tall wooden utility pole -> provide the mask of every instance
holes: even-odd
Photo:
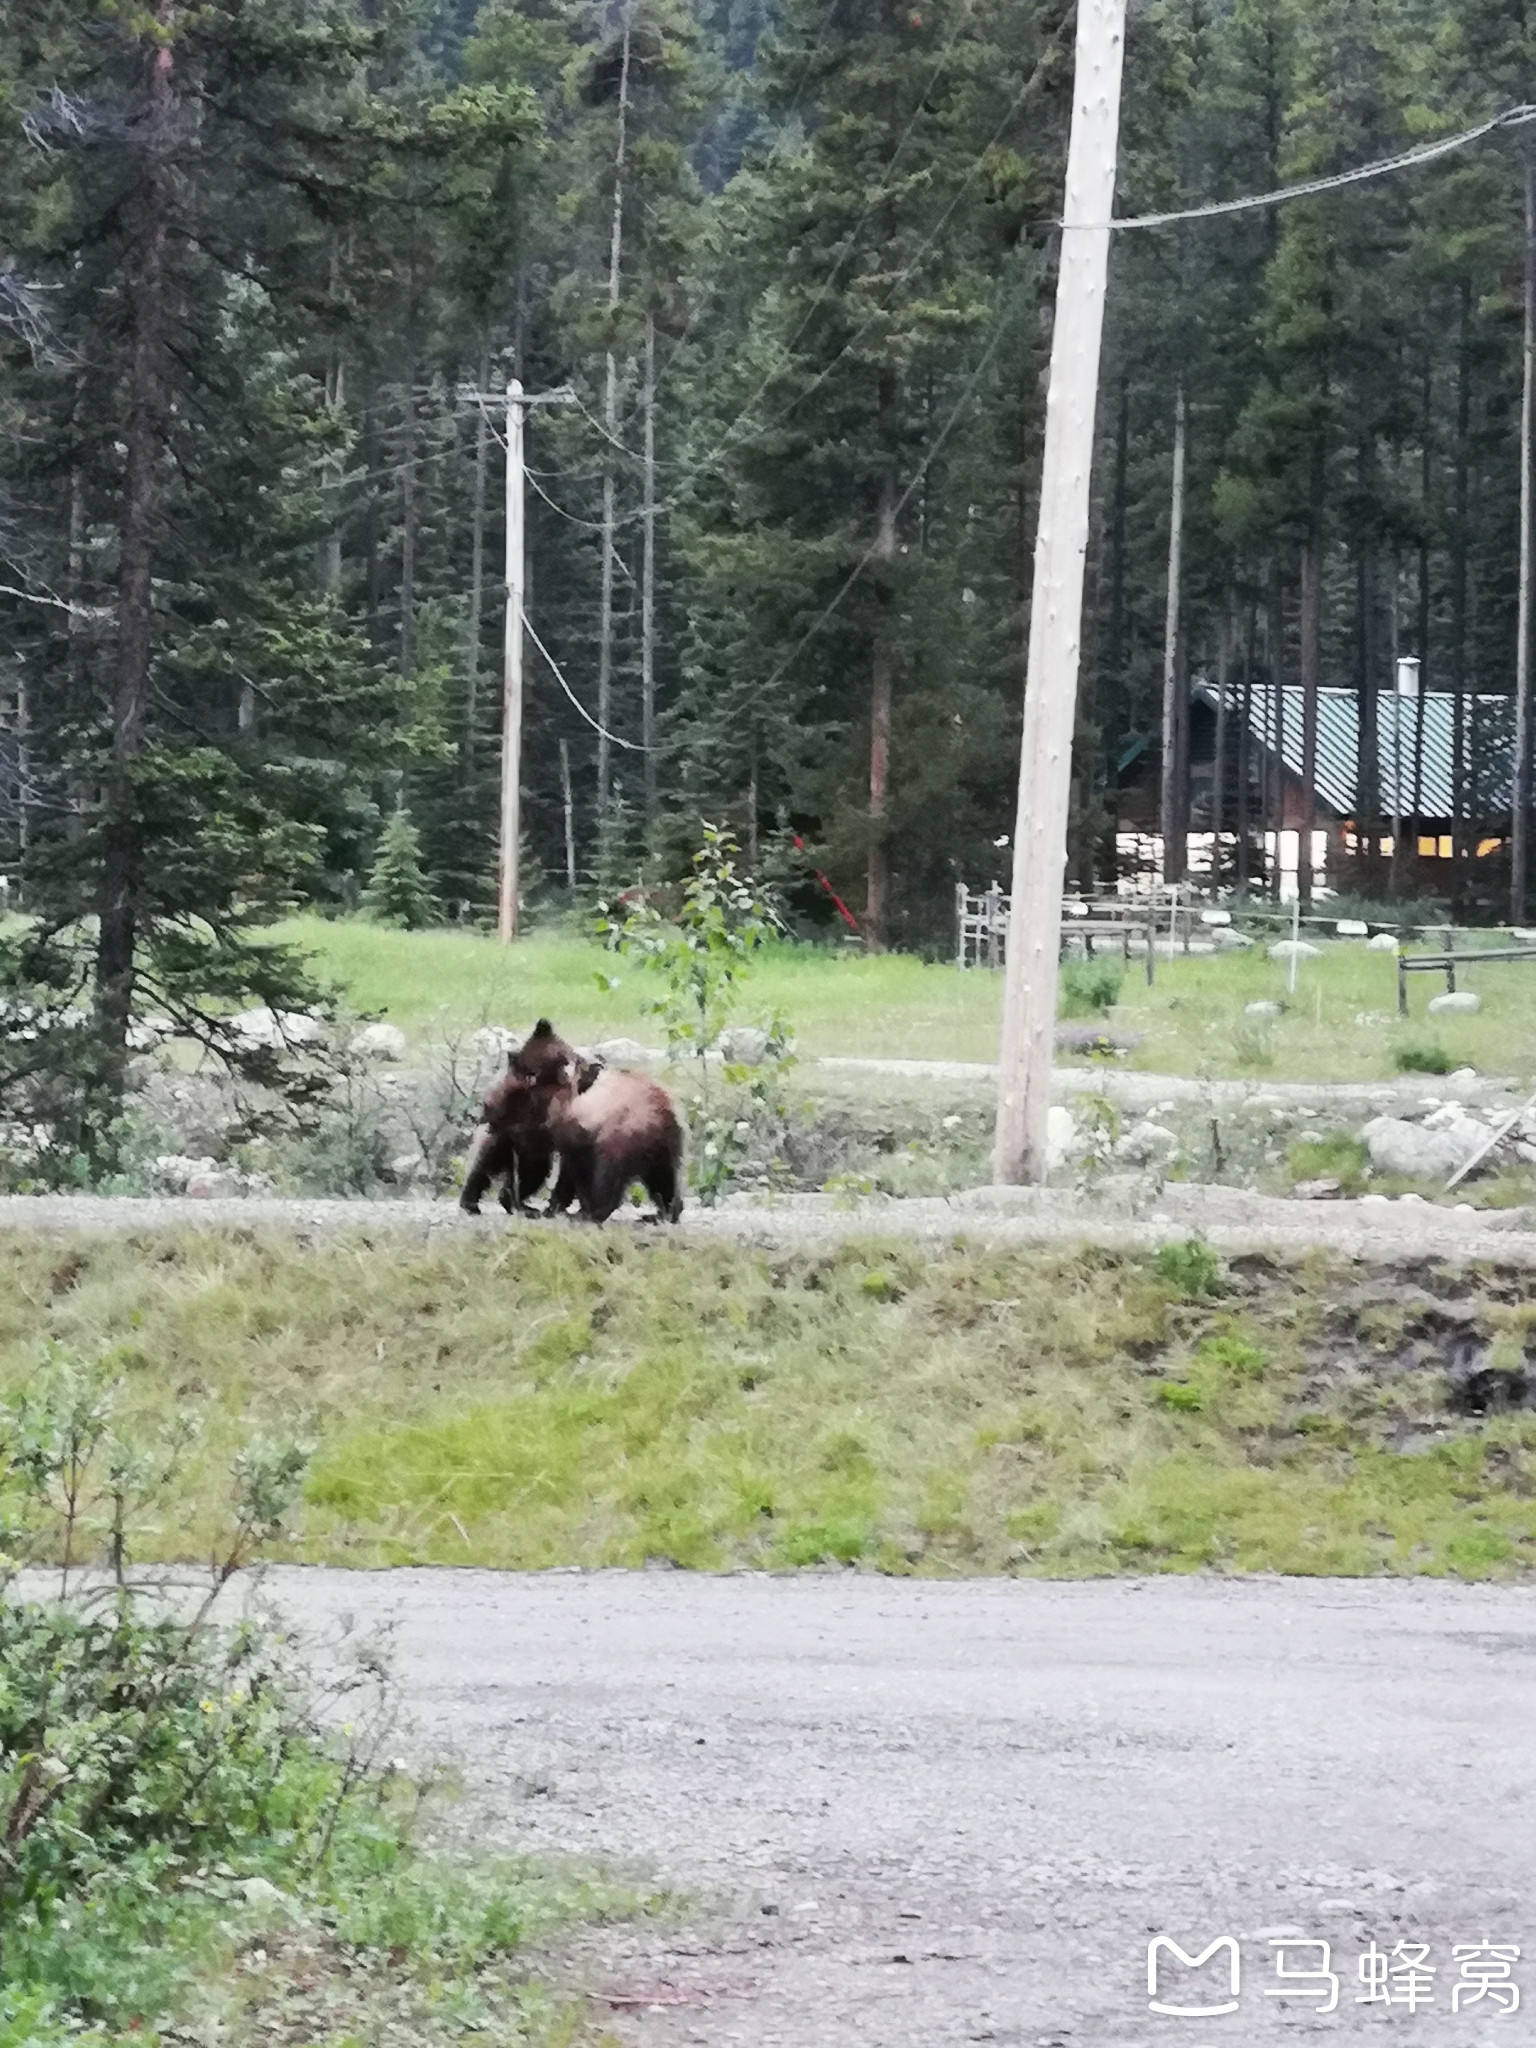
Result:
[[[1185,729],[1187,724],[1187,702],[1181,702],[1183,666],[1181,636],[1182,532],[1183,527],[1187,430],[1187,403],[1182,380],[1176,388],[1165,613],[1162,720],[1162,756],[1160,821],[1163,846],[1162,879],[1166,884],[1184,881],[1188,845]]]
[[[1511,922],[1523,926],[1527,907],[1531,795],[1531,673],[1533,542],[1532,472],[1533,378],[1536,374],[1536,191],[1531,150],[1527,144],[1524,160],[1524,295],[1523,374],[1520,438],[1519,549],[1515,725],[1511,804]]]
[[[598,697],[597,812],[601,830],[609,799],[613,618],[613,576],[615,553],[615,482],[613,460],[618,420],[616,359],[611,347],[606,354],[604,420],[608,443],[605,453],[602,498]],[[615,310],[621,296],[624,196],[632,26],[630,9],[626,7],[623,30],[611,222],[608,303]]]
[[[526,568],[525,532],[524,423],[530,405],[573,403],[573,393],[563,389],[530,397],[514,376],[506,387],[505,580],[507,597],[503,645],[503,697],[498,894],[498,939],[508,944],[518,937],[524,629]],[[482,407],[489,394],[479,393]]]
[[[1078,0],[1073,111],[1068,153],[1033,585],[1005,984],[995,1163],[997,1179],[1014,1183],[1044,1180],[1068,815],[1096,403],[1115,178],[1126,0]]]
[[[504,629],[503,726],[502,730],[498,938],[503,943],[511,943],[518,936],[520,841],[520,796],[523,699],[523,633],[525,573],[524,462],[523,438],[525,414],[523,387],[515,377],[508,382],[506,398],[505,571],[507,594]]]

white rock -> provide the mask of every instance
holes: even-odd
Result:
[[[1399,1197],[1399,1204],[1404,1205],[1410,1205],[1427,1206],[1423,1196],[1415,1192],[1406,1192]]]
[[[1362,1206],[1390,1206],[1390,1198],[1382,1194],[1376,1193],[1367,1193],[1360,1198]]]
[[[212,1157],[168,1154],[156,1156],[151,1163],[151,1170],[156,1186],[168,1192],[181,1193],[186,1191],[191,1180],[217,1172],[217,1163]]]
[[[762,1063],[766,1055],[769,1041],[769,1034],[764,1028],[747,1025],[735,1025],[721,1032],[718,1043],[723,1058],[727,1063],[754,1066]]]
[[[1430,999],[1427,1008],[1430,1015],[1451,1014],[1474,1014],[1481,1009],[1481,996],[1473,991],[1445,992]]]
[[[1244,1015],[1262,1018],[1272,1018],[1280,1016],[1283,1011],[1283,1006],[1279,1001],[1265,1000],[1256,1000],[1244,1005]]]
[[[170,1018],[156,1015],[132,1020],[127,1027],[126,1041],[130,1050],[138,1052],[153,1050],[175,1034],[175,1026]]]
[[[1393,1020],[1387,1014],[1369,1011],[1363,1011],[1355,1014],[1353,1022],[1356,1026],[1367,1028],[1385,1028],[1390,1026]]]
[[[360,1029],[351,1040],[350,1050],[355,1056],[390,1062],[400,1062],[406,1057],[408,1042],[403,1031],[388,1022],[374,1022]]]
[[[395,1179],[400,1180],[415,1178],[423,1171],[424,1162],[418,1153],[396,1155],[389,1163],[390,1172]]]
[[[1363,921],[1352,919],[1342,919],[1337,921],[1335,928],[1337,935],[1341,937],[1364,938],[1368,936],[1369,926]]]
[[[1282,940],[1271,945],[1268,949],[1269,958],[1284,962],[1292,959],[1301,960],[1319,957],[1321,949],[1305,940]]]
[[[1478,1079],[1477,1070],[1472,1067],[1463,1067],[1455,1070],[1447,1077],[1450,1082],[1465,1083]]]
[[[658,1060],[662,1057],[660,1053],[631,1038],[618,1037],[600,1043],[593,1048],[593,1052],[605,1062],[609,1064]]]
[[[1202,924],[1213,927],[1223,927],[1230,926],[1232,921],[1232,915],[1229,910],[1219,909],[1209,909],[1201,911],[1200,915]]]
[[[1251,936],[1230,927],[1217,927],[1212,930],[1211,936],[1214,947],[1219,951],[1249,947],[1254,943]]]
[[[501,1025],[485,1025],[472,1033],[471,1044],[477,1054],[487,1058],[501,1058],[521,1044],[524,1034],[519,1034]]]
[[[1062,1105],[1051,1105],[1048,1110],[1047,1129],[1047,1171],[1056,1171],[1066,1164],[1076,1137],[1076,1125],[1070,1110]]]
[[[302,1012],[277,1012],[263,1006],[237,1015],[231,1019],[232,1026],[240,1038],[250,1045],[282,1050],[293,1046],[312,1043],[321,1036],[322,1020]]]
[[[1150,1120],[1142,1120],[1131,1126],[1116,1143],[1113,1149],[1116,1159],[1133,1164],[1152,1164],[1166,1161],[1177,1152],[1179,1144],[1176,1134],[1171,1130]]]
[[[1399,950],[1399,942],[1391,932],[1379,932],[1367,941],[1367,949],[1395,955]]]
[[[243,1190],[240,1176],[234,1172],[218,1169],[193,1175],[187,1182],[185,1192],[188,1197],[196,1199],[225,1199],[240,1196]]]
[[[1487,1127],[1465,1118],[1447,1127],[1434,1129],[1385,1116],[1370,1120],[1360,1133],[1376,1171],[1418,1178],[1445,1178],[1465,1163],[1487,1138]]]

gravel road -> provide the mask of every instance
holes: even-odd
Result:
[[[1061,1189],[980,1188],[941,1198],[850,1200],[830,1195],[789,1195],[769,1200],[733,1198],[712,1211],[691,1203],[678,1230],[684,1239],[782,1246],[814,1245],[849,1236],[880,1235],[946,1243],[960,1234],[977,1241],[1029,1244],[1091,1242],[1141,1249],[1197,1233],[1227,1255],[1318,1250],[1394,1267],[1440,1258],[1487,1260],[1536,1268],[1536,1211],[1465,1211],[1412,1201],[1296,1201],[1226,1187],[1171,1183],[1163,1188],[1127,1175],[1090,1197]],[[587,1227],[571,1222],[511,1222],[493,1207],[478,1219],[464,1217],[450,1201],[78,1196],[0,1197],[0,1230],[56,1234],[177,1228],[277,1228],[307,1239],[344,1230],[403,1235],[427,1243],[457,1232],[497,1237],[509,1231]]]
[[[379,1573],[281,1569],[267,1586],[301,1624],[396,1622],[397,1665],[420,1751],[459,1757],[477,1835],[627,1859],[706,1902],[688,1926],[612,1932],[580,1960],[602,1987],[619,2038],[635,2048],[943,2048],[975,2042],[1067,2048],[1208,2048],[1290,2038],[1451,2048],[1530,2042],[1536,1995],[1536,1592],[1407,1582],[1171,1580],[1077,1584],[891,1581],[857,1575]],[[1147,1944],[1164,1931],[1194,1955],[1225,1934],[1241,1948],[1240,2010],[1205,2023],[1148,2013]],[[1453,2016],[1454,1944],[1518,1943],[1521,2011],[1504,2017],[1491,1994]],[[1424,1944],[1433,2004],[1363,2003],[1358,1958]],[[1274,1996],[1277,1954],[1295,1971],[1317,1966],[1319,1951],[1272,1947],[1282,1937],[1330,1941],[1340,2000]],[[1159,1968],[1161,2002],[1223,2003],[1221,1956],[1199,1973]]]

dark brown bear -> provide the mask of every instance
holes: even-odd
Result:
[[[583,1073],[581,1062],[571,1061],[564,1084],[549,1097],[547,1128],[560,1154],[560,1171],[549,1207],[551,1215],[564,1210],[574,1198],[584,1218],[598,1224],[609,1219],[635,1180],[641,1182],[657,1205],[658,1220],[676,1222],[682,1213],[681,1176],[683,1134],[671,1097],[649,1077],[621,1070],[600,1071],[593,1077]]]
[[[483,1194],[499,1180],[499,1200],[506,1211],[528,1211],[531,1200],[548,1179],[555,1150],[548,1129],[550,1095],[562,1088],[576,1058],[574,1049],[554,1031],[549,1019],[540,1018],[524,1045],[509,1053],[507,1069],[483,1099],[482,1121],[471,1138],[460,1199],[461,1210],[477,1215]]]

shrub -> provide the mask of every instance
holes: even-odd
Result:
[[[1124,976],[1123,968],[1106,959],[1074,960],[1063,962],[1060,975],[1058,1009],[1063,1017],[1078,1017],[1106,1013],[1117,1004]]]
[[[1210,1246],[1200,1239],[1192,1238],[1183,1242],[1167,1243],[1160,1247],[1154,1256],[1153,1267],[1157,1277],[1173,1287],[1184,1297],[1194,1299],[1217,1297],[1226,1292],[1226,1282],[1219,1259]]]
[[[1454,1064],[1451,1055],[1437,1042],[1429,1040],[1404,1040],[1395,1045],[1392,1050],[1393,1065],[1399,1072],[1443,1075],[1451,1072]]]

